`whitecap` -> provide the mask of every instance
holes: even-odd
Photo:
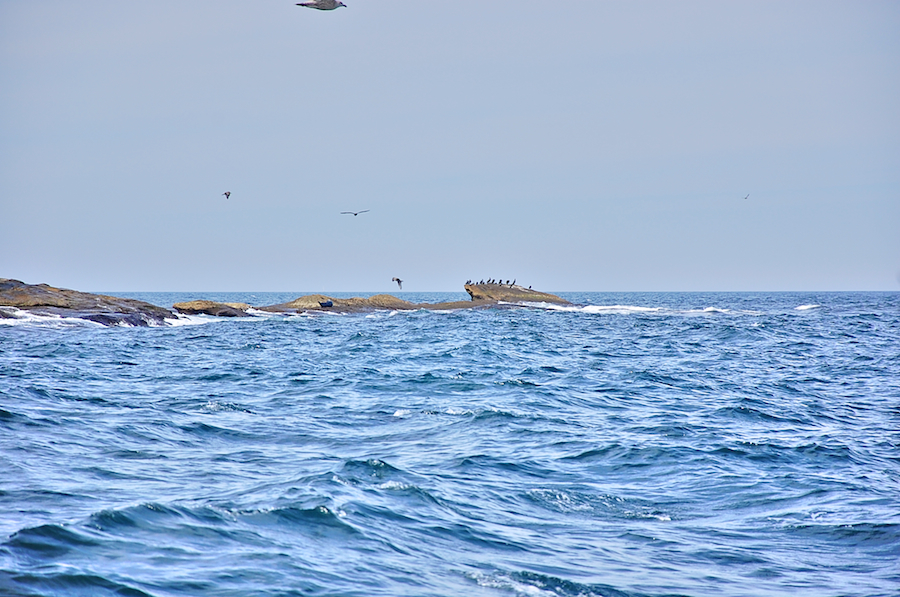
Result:
[[[805,305],[802,305],[795,308],[795,310],[801,311],[814,309],[822,307],[820,306],[822,305],[814,304],[809,304]]]
[[[409,484],[398,481],[392,480],[377,485],[376,487],[380,489],[393,490],[405,490],[413,488],[413,486]]]
[[[205,324],[222,319],[206,315],[190,315],[178,314],[177,319],[165,319],[167,325],[173,327],[180,327]]]
[[[646,307],[627,305],[584,305],[580,306],[570,305],[562,305],[546,303],[529,303],[529,306],[538,306],[547,310],[569,312],[575,312],[593,314],[622,314],[645,313],[656,313],[661,311],[661,308],[655,307]]]
[[[13,318],[0,318],[0,325],[18,326],[25,325],[62,328],[63,327],[83,326],[96,327],[105,327],[103,324],[86,319],[48,314],[44,315],[34,313],[14,307],[5,306],[1,309]]]
[[[720,313],[725,314],[730,313],[731,310],[714,307],[708,307],[701,309],[688,311],[688,313]]]

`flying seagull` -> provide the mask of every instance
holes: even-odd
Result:
[[[223,195],[227,198],[225,199],[228,199],[230,198],[231,191],[227,191],[222,194]]]
[[[321,10],[333,10],[339,7],[346,7],[345,3],[335,0],[310,0],[310,1],[298,3],[295,5]]]
[[[745,200],[749,198],[749,194],[747,194],[744,198]]]
[[[402,289],[402,280],[396,277],[394,277],[393,279],[392,277],[392,281],[397,282],[399,289],[403,290]]]
[[[347,211],[341,212],[341,214],[350,214],[356,216],[360,215],[359,214],[367,212],[371,210],[362,210],[357,212]]]

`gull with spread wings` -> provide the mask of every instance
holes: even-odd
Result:
[[[333,10],[339,7],[346,7],[345,3],[335,0],[311,0],[304,2],[298,3],[295,5],[321,10]]]
[[[349,211],[339,212],[342,214],[347,214],[357,216],[362,213],[365,213],[371,211],[367,209],[368,210],[362,210],[357,212]]]

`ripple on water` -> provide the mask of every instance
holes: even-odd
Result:
[[[900,553],[900,456],[896,330],[900,328],[896,294],[577,294],[590,305],[573,308],[380,313],[369,316],[279,316],[167,328],[0,325],[0,595],[475,595],[482,596],[841,595],[861,597],[895,594]],[[220,299],[258,304],[280,302],[235,294]]]

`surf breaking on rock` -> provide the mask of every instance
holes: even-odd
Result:
[[[456,301],[433,303],[413,303],[388,294],[380,294],[369,297],[338,298],[319,294],[306,295],[285,303],[255,307],[246,303],[224,303],[202,299],[175,303],[171,310],[139,300],[83,292],[41,284],[31,285],[14,279],[0,279],[0,318],[16,319],[21,311],[36,315],[83,319],[109,326],[122,325],[142,327],[157,325],[167,325],[182,315],[209,315],[223,317],[252,317],[254,311],[278,314],[292,314],[314,312],[326,312],[346,314],[361,313],[383,310],[445,310],[519,307],[542,303],[557,305],[570,305],[569,301],[553,294],[537,291],[514,284],[488,283],[466,283],[464,288],[470,297],[470,301]]]

